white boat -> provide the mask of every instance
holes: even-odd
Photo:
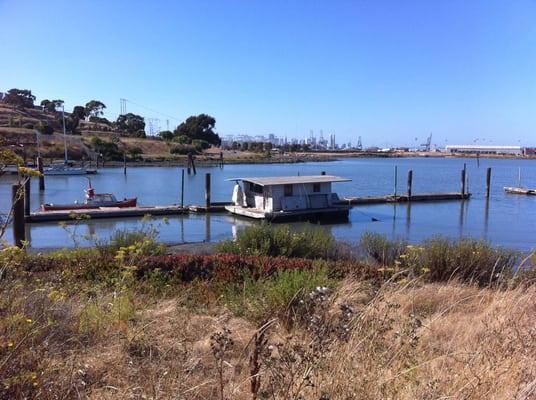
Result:
[[[85,175],[88,173],[85,167],[75,167],[69,166],[68,158],[67,145],[65,123],[64,108],[62,108],[63,127],[64,147],[64,164],[54,164],[49,167],[43,169],[44,175],[58,176],[59,175]]]
[[[348,182],[350,179],[327,175],[313,176],[260,177],[250,177],[227,179],[231,181],[236,181],[232,198],[233,205],[224,206],[226,210],[234,214],[257,219],[266,219],[271,221],[292,220],[323,219],[347,219],[350,206],[341,204],[337,195],[330,190],[333,182]]]
[[[66,164],[54,164],[49,167],[44,168],[43,171],[44,175],[86,175],[87,173],[86,169],[82,167],[72,167]]]

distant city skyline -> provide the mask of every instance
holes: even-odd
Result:
[[[113,119],[121,112],[120,98],[131,100],[126,109],[144,116],[153,130],[172,128],[192,114],[208,113],[217,119],[216,130],[223,136],[231,134],[267,135],[272,133],[280,137],[306,138],[311,129],[335,135],[339,143],[356,142],[361,135],[364,146],[414,146],[433,133],[433,143],[442,147],[448,144],[495,144],[534,145],[536,141],[536,2],[529,0],[510,2],[488,0],[436,2],[420,1],[392,1],[274,2],[160,1],[145,3],[118,1],[73,2],[54,0],[48,2],[5,0],[0,1],[0,49],[5,56],[0,66],[0,92],[14,87],[31,90],[39,98],[62,98],[67,109],[95,98],[107,104],[105,115]]]

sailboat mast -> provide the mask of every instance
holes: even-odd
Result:
[[[66,135],[65,117],[64,112],[64,106],[62,103],[62,111],[63,127],[64,145],[64,161],[66,165],[68,162],[67,144]]]

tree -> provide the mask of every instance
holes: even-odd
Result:
[[[33,107],[36,96],[32,95],[31,90],[19,89],[14,88],[9,90],[3,99],[3,103],[10,104],[18,108],[29,108]]]
[[[128,134],[128,136],[145,137],[145,131],[144,133],[145,125],[144,118],[138,115],[132,113],[128,113],[123,115],[119,115],[117,119],[115,124],[117,129]]]
[[[216,120],[212,117],[206,114],[202,114],[195,116],[191,116],[188,118],[177,127],[174,132],[175,136],[186,136],[193,140],[195,139],[204,140],[211,144],[220,145],[221,141],[220,137],[214,131]]]
[[[55,110],[55,104],[51,101],[47,99],[45,99],[41,101],[40,104],[43,108],[45,112],[54,112]]]
[[[166,141],[170,141],[172,140],[174,135],[173,132],[169,131],[170,130],[160,131],[159,135],[162,139]]]
[[[106,107],[105,104],[97,100],[92,100],[85,104],[86,114],[87,115],[97,117],[103,115],[103,111]]]
[[[86,108],[82,106],[75,106],[73,109],[71,116],[78,118],[79,120],[84,119],[87,115]]]

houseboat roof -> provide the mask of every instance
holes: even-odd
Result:
[[[270,177],[247,177],[226,179],[229,181],[241,181],[248,182],[262,186],[284,185],[291,184],[321,183],[334,182],[347,182],[352,180],[350,179],[336,176],[328,175],[317,175],[313,176],[292,176]]]

